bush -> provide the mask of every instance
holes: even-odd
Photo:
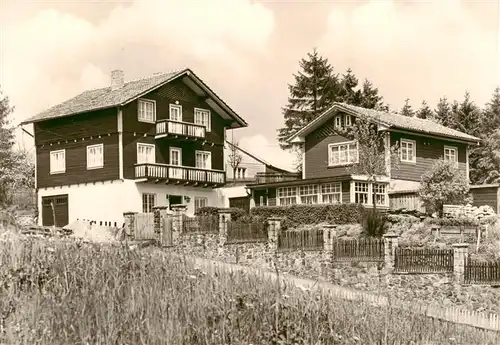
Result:
[[[362,214],[362,218],[361,222],[363,230],[362,235],[370,237],[382,237],[386,230],[387,224],[387,219],[386,215],[382,213],[375,209],[365,209]]]
[[[281,206],[262,206],[251,208],[251,215],[265,218],[276,217],[284,217],[283,228],[292,227],[296,227],[302,225],[308,225],[324,223],[337,224],[346,224],[359,223],[364,206],[357,204],[335,204],[313,205],[297,204],[299,205]]]

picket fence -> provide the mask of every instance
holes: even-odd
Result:
[[[421,273],[425,274],[434,273],[452,273],[454,268],[454,256],[453,249],[414,248],[408,247],[397,247],[395,250],[395,254],[394,271],[397,273]]]
[[[333,260],[336,261],[384,261],[384,244],[382,239],[343,239],[341,240],[334,241],[332,250]]]
[[[267,229],[264,221],[227,221],[227,234],[226,243],[230,244],[243,243],[262,242],[266,242],[268,239]]]
[[[219,220],[217,215],[200,215],[192,217],[187,216],[183,214],[183,229],[182,229],[184,233],[200,232],[207,233],[219,233]]]
[[[278,235],[278,250],[283,251],[290,251],[299,250],[310,251],[323,250],[324,246],[323,229],[310,229],[312,230],[288,231],[284,231]]]
[[[489,261],[485,262],[474,260],[467,258],[464,268],[464,280],[465,284],[481,284],[500,285],[500,261]]]

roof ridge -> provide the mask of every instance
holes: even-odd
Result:
[[[139,81],[144,80],[151,79],[155,77],[163,76],[169,74],[177,74],[181,72],[186,69],[175,69],[168,72],[156,72],[152,74],[138,77],[130,80],[125,81],[124,85],[130,83]]]

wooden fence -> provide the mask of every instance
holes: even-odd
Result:
[[[485,262],[474,260],[467,258],[464,267],[464,280],[465,284],[477,284],[496,285],[500,285],[500,261],[489,261]]]
[[[155,239],[154,226],[154,213],[136,213],[134,220],[135,224],[134,225],[134,240],[146,240]]]
[[[211,233],[219,233],[219,220],[218,215],[199,215],[194,217],[190,217],[183,214],[183,232],[186,233],[196,232]]]
[[[384,242],[380,239],[361,239],[359,240],[353,239],[351,240],[340,240],[334,241],[332,253],[334,261],[384,261]]]
[[[251,221],[247,222],[241,221],[228,221],[227,224],[227,236],[226,243],[230,244],[241,243],[262,242],[266,242],[268,239],[267,228],[264,221]]]
[[[284,231],[278,235],[278,249],[282,251],[305,250],[323,250],[324,246],[323,232],[322,228],[317,230],[286,231]]]
[[[435,273],[453,273],[454,264],[453,257],[454,259],[453,249],[412,248],[397,247],[395,250],[395,259],[394,268],[396,273],[420,273],[424,274]]]

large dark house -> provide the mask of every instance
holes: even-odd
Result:
[[[226,129],[246,127],[247,123],[237,114],[198,77],[189,68],[177,72],[158,74],[137,80],[125,82],[123,70],[116,70],[111,72],[111,83],[109,87],[86,91],[27,120],[23,124],[33,123],[36,149],[36,187],[38,192],[39,220],[40,224],[63,226],[79,218],[113,222],[123,222],[123,212],[151,212],[154,205],[186,204],[191,215],[197,208],[209,205],[218,206],[224,203],[220,188],[226,183],[224,148]]]

